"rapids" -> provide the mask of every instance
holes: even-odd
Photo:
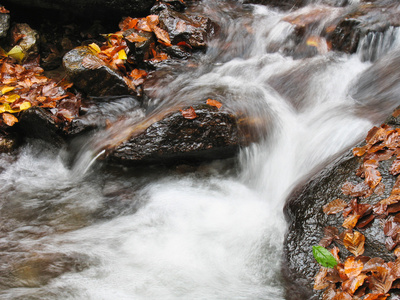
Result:
[[[255,133],[261,140],[243,149],[236,159],[215,162],[196,167],[179,167],[175,169],[152,167],[134,169],[100,166],[95,159],[116,132],[128,130],[138,119],[130,120],[116,128],[98,133],[81,146],[75,166],[66,163],[67,150],[60,151],[34,140],[15,156],[0,155],[0,244],[1,254],[0,277],[0,299],[136,299],[232,299],[285,299],[284,286],[281,279],[281,256],[286,226],[282,211],[286,197],[298,181],[361,140],[373,125],[382,121],[398,103],[396,96],[387,103],[376,103],[356,88],[369,76],[360,77],[376,59],[391,59],[390,50],[398,48],[398,30],[393,29],[385,35],[365,37],[357,54],[348,55],[320,50],[320,54],[301,58],[290,55],[296,48],[292,25],[281,20],[288,13],[262,6],[242,4],[234,1],[205,0],[190,9],[210,16],[221,25],[221,34],[210,42],[207,52],[193,58],[194,69],[181,65],[165,67],[146,90],[150,98],[146,118],[150,119],[180,104],[191,104],[203,98],[213,97],[234,111],[241,111],[259,122]],[[398,93],[398,87],[389,85],[390,95]],[[313,1],[304,10],[324,5]],[[124,114],[122,109],[114,113]]]

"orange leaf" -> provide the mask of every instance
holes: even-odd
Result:
[[[11,12],[8,10],[4,7],[4,6],[1,6],[0,9],[0,13],[6,14]]]
[[[4,123],[9,126],[13,126],[14,124],[18,122],[18,120],[14,115],[7,113],[3,113],[2,115]]]
[[[358,288],[362,285],[363,285],[365,280],[368,276],[364,274],[360,274],[360,275],[351,278],[347,281],[343,282],[342,287],[343,290],[347,292],[351,295],[353,295]]]
[[[211,106],[217,107],[219,110],[222,106],[222,103],[221,103],[216,100],[211,99],[207,99],[206,105],[207,104]]]
[[[187,119],[195,119],[197,116],[193,107],[191,107],[185,110],[180,110],[181,112],[183,117]]]
[[[356,260],[354,256],[351,256],[347,258],[344,265],[344,269],[346,274],[349,278],[358,276],[361,272],[363,269],[364,265],[360,260]]]
[[[356,214],[352,214],[354,215],[351,215],[345,219],[342,225],[345,228],[349,229],[353,229],[356,225],[361,216]]]
[[[338,199],[336,199],[323,206],[323,211],[324,213],[329,215],[331,214],[335,214],[342,211],[347,206],[347,202],[343,201],[345,200]],[[208,102],[207,100],[207,104],[209,104]]]
[[[357,231],[354,232],[346,233],[343,239],[344,246],[353,254],[356,256],[358,256],[364,253],[364,249],[365,237],[364,235]]]
[[[138,22],[138,19],[134,19],[130,17],[126,17],[126,18],[122,20],[119,24],[119,28],[122,30],[125,30],[135,28]]]
[[[136,80],[146,77],[148,74],[145,70],[135,69],[131,71],[130,76],[135,80]]]

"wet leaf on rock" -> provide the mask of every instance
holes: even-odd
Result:
[[[312,247],[313,251],[313,255],[317,262],[323,266],[324,267],[331,268],[335,267],[338,263],[333,255],[325,248],[321,246],[314,246]]]
[[[221,104],[219,101],[211,99],[207,99],[207,100],[206,104],[212,106],[217,107],[219,110],[222,106],[222,102]]]
[[[364,249],[365,237],[364,235],[357,231],[353,232],[351,232],[345,233],[343,240],[344,246],[356,257],[363,254],[364,253]]]
[[[190,107],[190,108],[182,110],[180,110],[181,112],[183,117],[187,119],[195,119],[197,116],[193,107]]]
[[[9,113],[5,113],[5,111],[2,115],[4,123],[9,126],[13,126],[14,124],[18,122],[18,119],[13,115]]]

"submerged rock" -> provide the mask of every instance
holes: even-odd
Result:
[[[91,50],[88,47],[82,46],[69,51],[63,58],[63,64],[67,75],[70,81],[72,81],[77,88],[89,95],[96,96],[129,95],[133,95],[136,93],[127,84],[125,80],[121,75],[114,71],[93,54]]]
[[[206,160],[228,158],[234,156],[238,151],[243,142],[240,137],[236,117],[230,113],[208,105],[200,105],[194,107],[197,117],[190,119],[183,117],[182,113],[178,111],[167,115],[159,121],[152,124],[143,132],[123,143],[110,152],[109,160],[112,162],[136,164],[152,163],[179,164],[185,162],[200,162]]]
[[[7,134],[7,135],[0,132],[0,153],[9,153],[16,149],[18,145],[18,139],[16,135],[14,134]]]

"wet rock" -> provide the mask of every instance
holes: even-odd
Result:
[[[389,30],[390,27],[398,27],[400,24],[400,19],[399,15],[400,11],[400,5],[396,3],[387,4],[383,2],[378,1],[374,3],[363,3],[354,10],[349,13],[339,22],[334,31],[330,34],[329,39],[332,44],[333,49],[348,53],[352,53],[356,52],[362,39],[368,35],[370,35],[372,40],[372,35],[377,34],[382,34]],[[383,38],[381,36],[376,36],[375,41]]]
[[[219,26],[207,17],[196,15],[191,15],[187,13],[184,14],[176,11],[165,4],[160,4],[152,7],[152,13],[159,15],[160,23],[162,28],[168,31],[172,44],[176,45],[181,42],[184,42],[194,49],[203,49],[207,47],[207,42],[209,38],[217,33]]]
[[[15,125],[19,131],[21,131],[24,136],[31,138],[35,138],[43,140],[57,146],[63,145],[64,141],[62,137],[61,131],[59,127],[53,118],[51,113],[42,108],[36,106],[22,112],[18,123]]]
[[[151,51],[151,46],[156,42],[155,35],[151,32],[139,31],[135,29],[129,29],[123,32],[123,36],[126,37],[134,33],[146,39],[145,41],[139,42],[135,42],[133,43],[127,40],[127,44],[132,54],[129,54],[131,60],[135,61],[138,65],[143,66],[144,61],[149,59],[152,54]]]
[[[12,134],[8,134],[6,135],[2,133],[0,133],[0,153],[9,153],[16,149],[18,145],[18,137]]]
[[[11,31],[11,40],[13,45],[17,45],[21,48],[24,55],[23,61],[28,61],[34,58],[36,58],[39,53],[39,35],[37,31],[32,29],[28,24],[23,23],[14,25]]]
[[[293,192],[286,203],[285,212],[289,225],[284,244],[284,256],[283,269],[287,287],[287,292],[292,300],[313,299],[319,299],[320,291],[313,291],[313,280],[320,267],[315,260],[312,253],[312,246],[317,245],[323,236],[324,228],[328,226],[336,226],[341,232],[345,230],[342,226],[343,218],[340,213],[336,215],[327,215],[321,210],[324,205],[338,198],[351,202],[351,197],[344,195],[341,190],[342,185],[347,181],[354,183],[362,182],[360,178],[355,175],[357,170],[361,163],[361,158],[353,157],[352,153],[348,152],[321,172],[312,177],[310,181]],[[380,257],[390,262],[395,259],[394,255],[385,248],[385,238],[380,221],[375,219],[369,227],[362,230],[366,240],[365,245],[365,251],[363,255],[371,257]],[[390,161],[380,162],[379,170],[386,188],[383,195],[379,196],[375,194],[359,202],[373,204],[388,196],[395,181],[395,176],[389,174]],[[339,245],[342,255],[352,255],[343,246]]]
[[[14,9],[27,9],[31,8],[46,9],[67,13],[86,19],[90,19],[94,18],[98,19],[107,18],[114,18],[129,15],[146,15],[156,0],[78,0],[61,0],[57,1],[49,0],[4,0],[2,3],[11,10]]]
[[[92,96],[117,95],[133,95],[136,93],[127,84],[122,76],[107,66],[99,59],[94,55],[88,47],[82,46],[69,51],[63,58],[63,65],[70,81],[74,83],[75,87],[87,94]],[[96,66],[91,66],[85,65],[84,61],[85,59],[90,62],[96,62]]]
[[[6,37],[8,30],[10,26],[10,14],[8,13],[0,13],[0,38],[2,38]]]
[[[154,163],[161,164],[180,164],[184,162],[200,162],[205,160],[220,159],[234,156],[238,151],[243,142],[240,137],[236,117],[230,113],[207,105],[200,105],[194,107],[197,117],[193,119],[187,119],[183,117],[182,113],[178,111],[167,115],[159,121],[153,123],[143,132],[120,145],[110,153],[109,158],[111,162],[137,164],[150,164]]]

